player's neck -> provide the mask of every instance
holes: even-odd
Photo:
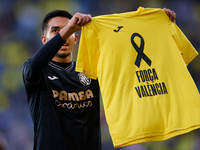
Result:
[[[72,57],[70,56],[62,58],[60,57],[55,57],[52,59],[54,62],[63,63],[68,63],[72,62]]]

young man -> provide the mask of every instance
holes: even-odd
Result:
[[[34,150],[101,150],[100,118],[99,101],[99,90],[98,81],[87,78],[84,74],[75,72],[75,67],[76,63],[72,61],[72,51],[78,39],[78,35],[75,34],[76,31],[80,30],[82,26],[90,22],[92,16],[83,14],[77,13],[72,17],[68,12],[60,10],[55,10],[46,15],[43,21],[42,27],[44,34],[41,38],[44,45],[36,52],[32,58],[26,61],[22,67],[23,78],[27,94],[28,102],[34,126]],[[169,17],[172,17],[172,21],[174,21],[176,17],[175,13],[166,8],[165,10]]]

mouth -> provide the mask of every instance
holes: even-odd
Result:
[[[70,44],[65,43],[61,48],[62,49],[67,49],[69,45]]]

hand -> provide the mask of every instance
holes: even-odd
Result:
[[[86,14],[76,13],[72,18],[69,23],[69,28],[70,26],[71,30],[74,30],[74,32],[81,30],[81,27],[85,25],[90,22],[92,18],[90,14]]]
[[[81,30],[81,27],[85,25],[90,22],[92,18],[90,14],[85,15],[87,14],[76,13],[70,20],[68,24],[59,32],[61,36],[64,39],[62,40],[67,40],[69,36],[70,36],[77,31]]]
[[[163,9],[166,13],[170,20],[175,23],[176,21],[176,13],[175,12],[170,10],[171,9],[164,8]]]

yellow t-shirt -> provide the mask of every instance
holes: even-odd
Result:
[[[77,61],[76,71],[81,72],[94,79],[98,78],[102,95],[106,118],[111,136],[113,141],[114,147],[119,147],[139,143],[153,141],[159,141],[168,139],[177,135],[183,134],[200,127],[200,100],[199,93],[193,80],[186,67],[198,54],[187,38],[177,26],[177,25],[171,22],[168,17],[162,9],[156,9],[139,7],[137,11],[118,14],[105,15],[94,17],[91,22],[82,28],[81,36]]]

